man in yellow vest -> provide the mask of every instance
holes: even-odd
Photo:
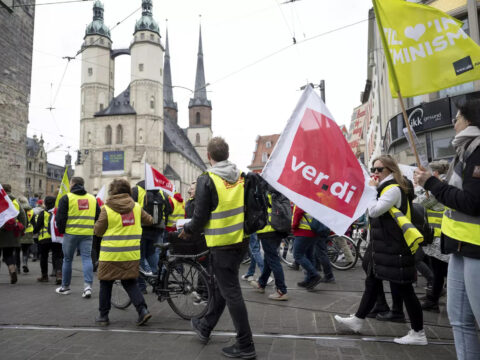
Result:
[[[213,302],[204,317],[200,319],[196,318],[192,319],[191,324],[199,339],[204,343],[208,342],[211,333],[227,306],[237,333],[235,344],[222,349],[223,354],[228,357],[248,359],[256,358],[256,354],[246,308],[239,283],[239,270],[240,264],[247,250],[248,242],[244,240],[244,180],[240,172],[234,164],[228,161],[229,153],[229,147],[223,138],[213,137],[207,145],[207,154],[211,167],[207,172],[198,177],[195,198],[195,207],[192,220],[186,224],[182,233],[178,236],[185,239],[196,233],[204,232],[207,244],[210,249],[213,272],[216,278]]]
[[[66,295],[71,292],[70,287],[72,272],[72,262],[76,249],[79,248],[82,259],[82,266],[84,277],[84,289],[82,295],[83,298],[90,298],[92,293],[93,273],[93,266],[91,258],[91,253],[94,229],[94,222],[97,220],[100,213],[100,209],[94,196],[87,193],[84,187],[84,179],[80,177],[73,177],[70,182],[71,186],[70,192],[65,195],[60,199],[56,216],[55,221],[59,232],[64,235],[62,247],[64,255],[62,270],[62,286],[56,289],[56,293]]]

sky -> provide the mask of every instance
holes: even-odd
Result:
[[[173,85],[194,89],[198,44],[199,23],[202,27],[205,74],[209,99],[212,103],[212,135],[225,137],[230,146],[230,159],[245,171],[251,162],[257,136],[279,133],[283,130],[301,94],[300,87],[308,83],[318,84],[321,79],[325,80],[327,106],[339,125],[348,125],[354,108],[360,104],[360,94],[365,85],[367,73],[367,21],[371,0],[298,0],[282,4],[283,0],[183,0],[169,1],[153,0],[153,17],[159,24],[163,43],[165,39],[165,30],[168,26]],[[91,22],[93,1],[82,1],[60,4],[40,5],[63,0],[37,0],[35,26],[28,136],[43,135],[49,162],[63,166],[65,155],[69,150],[75,160],[79,142],[81,55],[69,61],[63,57],[74,57],[81,47],[86,25]],[[113,48],[127,48],[132,40],[135,21],[141,17],[141,0],[104,0],[105,23],[111,30]],[[130,83],[130,60],[128,56],[116,57],[115,95],[123,91]],[[192,95],[190,91],[182,88],[174,88],[174,97],[178,105],[180,127],[188,127],[188,101]]]

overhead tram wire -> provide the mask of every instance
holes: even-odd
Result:
[[[47,5],[59,5],[72,3],[87,2],[91,2],[94,0],[71,0],[67,1],[50,2],[46,3],[40,3],[20,4],[15,4],[12,6],[13,8],[18,7],[35,7]]]

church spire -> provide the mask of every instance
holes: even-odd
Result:
[[[174,102],[172,81],[170,61],[169,45],[168,28],[166,30],[166,42],[164,62],[163,80],[164,90],[163,88],[164,101],[163,105],[165,109],[170,109],[169,113],[172,114],[172,112],[177,113],[178,111],[177,103]]]
[[[199,44],[197,58],[197,65],[195,83],[195,88],[194,97],[190,100],[189,104],[189,108],[193,106],[206,106],[211,107],[211,102],[207,99],[207,95],[205,77],[203,57],[202,37],[201,28],[200,24],[199,35]]]

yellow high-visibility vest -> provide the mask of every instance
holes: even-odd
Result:
[[[26,234],[31,233],[33,233],[33,226],[31,222],[33,217],[34,213],[32,209],[28,210],[26,212],[28,223],[27,228],[26,226],[25,232]]]
[[[424,240],[423,236],[420,232],[411,222],[411,212],[409,204],[407,200],[407,215],[404,214],[398,209],[394,206],[388,211],[402,231],[404,239],[412,254],[415,254],[418,248],[420,243]],[[388,189],[399,186],[398,184],[392,184],[387,186],[382,190],[381,195],[383,195]]]
[[[68,217],[65,232],[66,234],[75,235],[93,235],[93,233],[97,203],[95,197],[89,194],[79,195],[69,192],[67,194],[69,202]]]
[[[141,215],[142,207],[136,202],[133,211],[127,214],[121,214],[116,212],[106,205],[104,205],[107,214],[108,222],[108,227],[102,238],[99,261],[134,261],[140,259],[140,243],[142,234],[141,219]]]
[[[233,185],[214,173],[208,172],[208,174],[212,180],[216,189],[218,197],[218,204],[215,210],[211,213],[210,218],[206,225],[204,230],[207,246],[211,247],[231,245],[242,242],[244,237],[244,179],[241,175]]]
[[[185,217],[185,204],[186,203],[177,201],[174,197],[171,197],[171,198],[173,205],[173,209],[172,214],[170,214],[168,218],[167,227],[173,227],[175,222],[180,219],[184,219]]]
[[[13,199],[12,202],[16,210],[18,211],[20,210],[20,206],[17,200],[15,199]]]
[[[441,235],[441,230],[443,215],[444,211],[437,211],[429,209],[427,209],[427,215],[430,226],[434,229],[434,237],[440,237]]]
[[[310,224],[313,220],[313,217],[309,215],[309,214],[305,212],[300,221],[300,223],[298,227],[300,229],[312,231]],[[297,207],[295,204],[293,209],[292,216],[292,225],[293,223],[294,215]]]
[[[146,195],[146,190],[142,188],[143,187],[137,185],[138,193],[138,197],[137,202],[142,208],[144,207],[144,203]]]
[[[270,193],[267,193],[268,199],[268,204],[269,206],[267,207],[268,217],[268,221],[266,226],[262,229],[257,231],[257,233],[261,234],[262,233],[275,232],[275,230],[271,225],[272,207],[271,209],[272,201],[272,197]]]
[[[46,240],[51,238],[51,234],[49,232],[48,234],[49,221],[50,213],[49,213],[46,211],[44,211],[44,222],[39,232],[38,241]]]
[[[472,216],[445,206],[444,216],[442,221],[441,232],[447,236],[458,241],[470,243],[476,245],[480,245],[480,216]]]

